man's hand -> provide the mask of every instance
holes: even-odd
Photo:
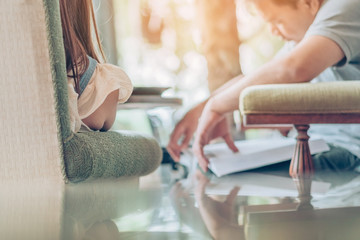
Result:
[[[200,166],[205,173],[208,168],[209,161],[204,153],[204,147],[212,140],[219,137],[223,138],[226,143],[230,149],[234,152],[238,152],[239,150],[235,145],[229,130],[226,117],[211,110],[211,105],[212,101],[209,101],[204,109],[200,119],[193,147],[193,151],[198,160]]]
[[[180,160],[180,155],[182,151],[188,148],[191,139],[198,126],[198,120],[202,112],[205,105],[205,102],[199,104],[188,112],[186,114],[179,123],[178,122],[176,126],[172,133],[168,144],[167,149],[172,158],[177,162]],[[181,138],[181,142],[179,142]]]

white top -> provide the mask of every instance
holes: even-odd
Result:
[[[86,129],[91,130],[80,120],[86,118],[98,109],[102,104],[110,93],[118,89],[119,91],[119,103],[123,103],[127,101],[133,90],[133,86],[130,79],[122,69],[116,66],[109,64],[97,64],[94,72],[87,86],[79,98],[75,90],[75,83],[73,78],[68,77],[68,85],[69,107],[71,130],[75,133],[79,131],[82,126]]]

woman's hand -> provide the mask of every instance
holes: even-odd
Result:
[[[192,137],[197,128],[198,124],[198,120],[202,112],[206,102],[202,102],[188,112],[186,114],[179,123],[178,122],[176,126],[172,133],[168,144],[167,149],[169,153],[174,160],[178,162],[180,160],[180,156],[181,152],[187,148]],[[181,142],[179,142],[181,138]]]
[[[212,140],[219,137],[223,138],[226,143],[230,149],[234,152],[238,152],[239,150],[235,145],[231,135],[229,129],[226,117],[212,110],[212,101],[210,100],[206,105],[203,111],[199,122],[195,139],[193,147],[193,151],[198,160],[199,165],[205,173],[208,168],[209,161],[204,153],[204,147]]]

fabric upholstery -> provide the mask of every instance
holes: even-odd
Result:
[[[0,0],[0,126],[1,130],[0,145],[0,177],[2,181],[25,180],[40,178],[61,182],[63,178],[62,142],[58,135],[58,130],[57,113],[54,107],[56,93],[53,86],[49,56],[48,40],[45,22],[45,14],[42,0],[27,1],[23,0]],[[60,114],[67,113],[63,109]],[[58,71],[57,65],[54,71]]]
[[[242,114],[298,114],[319,113],[323,114],[330,113],[360,113],[360,81],[344,81],[340,82],[314,83],[284,84],[278,84],[254,86],[248,88],[243,91],[240,97],[240,109]]]
[[[79,133],[75,134],[71,140],[65,143],[65,154],[66,172],[68,177],[71,182],[79,182],[87,179],[106,178],[112,178],[124,176],[143,176],[155,170],[161,162],[162,152],[157,141],[151,137],[146,136],[135,132],[125,131],[119,132],[93,132]]]

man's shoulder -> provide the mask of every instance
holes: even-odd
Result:
[[[355,19],[353,18],[359,19],[360,17],[358,13],[360,8],[360,1],[358,0],[324,0],[315,20],[320,18],[320,19],[325,17],[330,18],[333,20],[348,18]],[[350,14],[352,13],[357,13],[355,14]],[[343,14],[343,13],[347,13],[348,14]]]

